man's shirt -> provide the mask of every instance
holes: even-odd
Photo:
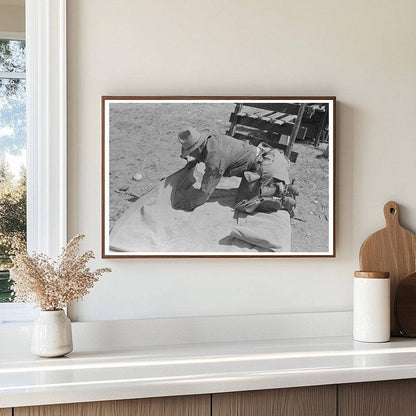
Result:
[[[184,209],[191,210],[205,203],[216,188],[222,176],[241,176],[245,171],[250,170],[254,163],[257,155],[257,148],[248,142],[236,139],[230,136],[211,134],[207,139],[206,147],[203,152],[203,158],[201,162],[205,163],[205,172],[201,184],[200,190],[192,200],[184,202],[181,206]]]

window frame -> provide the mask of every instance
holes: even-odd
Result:
[[[67,242],[67,102],[66,45],[66,0],[25,0],[25,31],[24,35],[26,42],[26,84],[27,104],[26,108],[27,152],[27,242],[29,252],[38,251],[56,258],[60,249]],[[0,304],[0,323],[15,321],[26,322],[34,319],[34,311],[32,305],[13,303]],[[9,32],[0,32],[4,34],[13,35]],[[15,36],[22,35],[15,32]]]
[[[16,32],[4,31],[0,31],[0,39],[7,40],[21,40],[21,41],[25,40],[25,32]]]

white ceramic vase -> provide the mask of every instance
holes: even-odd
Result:
[[[73,350],[71,322],[62,309],[57,311],[40,311],[39,318],[35,321],[33,329],[31,348],[31,352],[36,355],[49,358],[54,357],[60,357],[69,353]]]

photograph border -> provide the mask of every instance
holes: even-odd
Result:
[[[101,99],[101,253],[102,258],[111,259],[130,258],[336,258],[336,180],[337,176],[336,169],[336,96],[222,96],[118,96],[102,96]],[[332,247],[329,247],[328,254],[294,254],[265,253],[261,252],[252,254],[246,252],[236,253],[213,253],[205,254],[197,253],[181,254],[167,253],[119,254],[110,254],[106,253],[106,202],[109,190],[106,189],[106,118],[105,103],[110,100],[125,101],[138,100],[168,100],[172,101],[189,100],[211,100],[215,101],[228,100],[281,100],[285,101],[306,100],[321,100],[332,101],[332,124],[333,128],[332,135],[332,202]]]

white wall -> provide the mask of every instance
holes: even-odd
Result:
[[[350,310],[352,291],[351,278],[358,265],[358,253],[361,242],[367,235],[384,226],[382,210],[385,202],[392,198],[401,204],[403,224],[416,231],[416,202],[414,160],[416,148],[416,27],[414,21],[416,2],[403,0],[395,2],[384,0],[315,1],[239,0],[159,0],[147,1],[125,0],[68,0],[69,156],[69,236],[81,231],[87,235],[85,246],[100,254],[100,95],[336,95],[338,99],[337,138],[337,257],[333,259],[145,259],[97,260],[94,265],[110,265],[114,272],[104,277],[72,315],[80,320],[87,320],[208,315]]]

